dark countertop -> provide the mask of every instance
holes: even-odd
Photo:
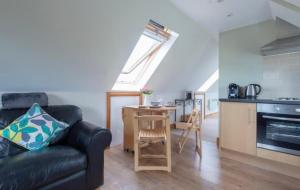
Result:
[[[260,103],[277,104],[287,104],[296,105],[300,105],[300,101],[282,101],[271,99],[253,99],[237,98],[231,98],[233,99],[227,98],[220,98],[219,101],[222,102],[232,102],[249,103]]]

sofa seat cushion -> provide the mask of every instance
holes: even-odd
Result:
[[[17,145],[2,137],[0,137],[0,159],[5,157],[8,156],[12,156],[18,154],[22,152],[27,151],[27,150]]]
[[[10,156],[0,159],[0,189],[36,189],[42,186],[44,186],[62,178],[66,177],[78,172],[86,169],[87,165],[86,156],[79,151],[71,147],[67,146],[52,146],[44,149],[33,151],[25,152],[18,154],[14,156]]]

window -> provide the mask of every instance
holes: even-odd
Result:
[[[219,78],[219,70],[216,70],[205,82],[198,90],[198,91],[202,92],[206,92]]]
[[[175,41],[178,36],[175,32],[173,32],[161,25],[151,20],[146,26],[144,31],[140,37],[137,43],[127,61],[116,81],[112,89],[112,90],[129,91],[138,91],[145,86],[148,81]]]

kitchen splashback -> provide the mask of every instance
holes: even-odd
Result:
[[[300,53],[294,53],[290,54],[271,56],[263,57],[263,78],[261,84],[264,90],[260,98],[267,98],[290,97],[300,97]]]

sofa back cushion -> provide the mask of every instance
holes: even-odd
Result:
[[[82,120],[82,113],[79,107],[71,105],[48,106],[48,97],[46,93],[40,92],[42,93],[36,92],[32,93],[8,93],[2,94],[2,109],[0,109],[0,129],[3,129],[16,119],[25,113],[34,103],[38,103],[47,113],[56,119],[70,125],[70,127],[59,136],[56,139],[52,144],[60,144],[64,139],[64,138],[68,132],[69,128],[77,122]],[[17,145],[6,140],[7,139],[0,138],[0,158],[3,157],[16,154],[25,150]]]
[[[52,105],[54,106],[50,106],[42,107],[47,113],[56,119],[63,122],[68,124],[71,126],[75,124],[77,122],[82,120],[82,113],[80,108],[76,106],[72,105]],[[22,108],[18,109],[1,109],[0,112],[0,129],[4,128],[16,119],[22,115],[26,113],[26,111],[30,108]]]
[[[27,108],[31,107],[32,104],[37,103],[41,106],[48,106],[48,97],[46,93],[40,92],[35,92],[33,93],[6,93],[2,94],[2,108],[5,109],[25,108]]]
[[[82,113],[80,108],[76,106],[72,105],[58,105],[56,106],[48,106],[42,107],[46,112],[54,118],[65,123],[66,123],[71,126],[65,130],[62,134],[55,139],[52,144],[60,144],[64,141],[65,137],[68,133],[69,129],[77,122],[82,120]],[[16,119],[22,115],[25,114],[28,109],[29,108],[21,108],[19,109],[0,109],[0,129],[4,128]],[[26,150],[21,147],[2,138],[0,138],[0,159],[7,156],[11,156],[17,154]]]
[[[21,153],[27,150],[25,150],[25,149],[17,145],[2,137],[0,137],[0,159],[5,157],[15,155],[19,153]]]
[[[0,135],[8,140],[25,148],[29,150],[37,150],[43,148],[47,146],[55,140],[58,141],[60,140],[60,138],[57,140],[57,137],[61,137],[61,133],[64,133],[69,126],[69,125],[63,122],[57,120],[50,115],[46,112],[35,102],[31,107],[26,113],[15,120],[10,124],[2,130],[0,130]]]

